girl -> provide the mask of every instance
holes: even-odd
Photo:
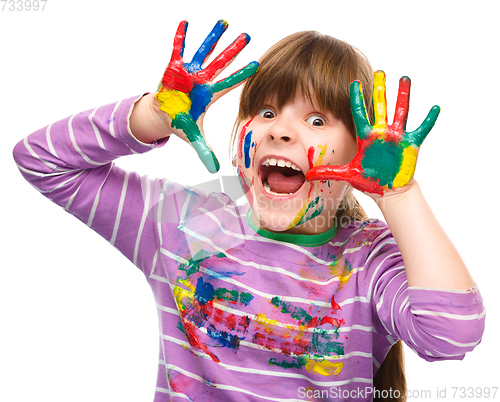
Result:
[[[411,133],[405,132],[410,80],[402,78],[394,123],[387,126],[383,72],[374,73],[374,126],[367,118],[360,87],[371,88],[371,67],[362,55],[344,42],[310,31],[288,36],[270,49],[261,60],[258,73],[255,62],[220,82],[212,82],[250,40],[243,34],[205,68],[201,68],[228,24],[220,20],[188,64],[182,60],[187,23],[182,22],[177,30],[172,58],[156,95],[148,94],[80,113],[33,133],[17,145],[13,153],[24,177],[40,191],[91,227],[129,258],[144,273],[154,293],[159,313],[161,346],[155,402],[172,400],[239,401],[269,400],[274,401],[404,399],[405,382],[401,364],[401,339],[425,360],[460,359],[480,342],[485,322],[481,297],[460,257],[432,215],[413,176],[418,149],[437,117],[438,109],[434,108],[420,128]],[[120,156],[145,152],[165,144],[172,133],[189,142],[212,173],[218,170],[218,161],[204,139],[202,119],[210,104],[248,78],[242,93],[235,133],[233,163],[250,206],[238,207],[222,193],[207,194],[166,180],[153,180],[115,167],[111,161]],[[388,223],[367,219],[352,194],[352,186],[369,194],[379,205]]]

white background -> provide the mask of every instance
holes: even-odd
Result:
[[[479,286],[488,310],[486,331],[481,344],[462,361],[427,363],[406,349],[408,388],[416,390],[446,390],[450,400],[455,387],[500,387],[498,372],[499,294],[498,176],[498,68],[499,26],[497,1],[300,1],[208,1],[48,0],[43,11],[4,11],[0,11],[0,92],[1,168],[4,173],[1,190],[2,255],[0,285],[0,402],[30,401],[152,401],[156,378],[158,345],[157,319],[152,295],[141,273],[127,260],[85,226],[42,197],[22,179],[11,156],[13,145],[34,130],[71,114],[148,91],[154,91],[170,56],[172,39],[180,19],[190,20],[185,55],[188,60],[217,20],[223,18],[231,24],[216,50],[223,50],[242,30],[252,35],[252,42],[229,68],[231,72],[256,59],[274,42],[295,31],[313,29],[343,39],[365,52],[375,69],[383,69],[387,74],[389,110],[393,110],[400,75],[412,77],[412,103],[407,129],[416,129],[434,103],[443,108],[436,125],[422,147],[416,176],[437,216],[460,251]],[[187,144],[177,140],[162,150],[121,160],[120,165],[154,176],[168,176],[171,180],[194,184],[212,179]],[[231,174],[227,145],[236,113],[238,94],[234,91],[213,106],[206,117],[205,131],[222,164],[221,174]],[[363,205],[373,218],[381,216],[370,200],[362,198]]]

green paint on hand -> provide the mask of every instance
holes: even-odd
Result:
[[[259,68],[259,64],[255,61],[250,63],[246,66],[223,80],[213,84],[212,91],[215,93],[232,87],[233,86],[238,84],[257,72]]]
[[[172,128],[176,128],[181,130],[186,134],[189,141],[197,153],[200,159],[210,173],[215,173],[221,168],[215,155],[208,145],[196,123],[185,113],[183,112],[177,114],[171,124]]]
[[[371,178],[378,179],[380,186],[388,186],[392,189],[392,183],[399,171],[401,165],[402,159],[403,148],[393,143],[387,143],[382,140],[375,140],[367,150],[361,164],[366,176]]]

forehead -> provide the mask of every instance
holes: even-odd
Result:
[[[285,107],[291,105],[299,106],[306,109],[310,109],[314,110],[319,111],[325,114],[331,114],[333,117],[333,113],[318,102],[318,98],[315,93],[311,86],[305,90],[299,87],[295,91],[294,95],[287,98],[280,97],[279,93],[271,96],[267,99],[265,103],[271,105],[279,111]]]

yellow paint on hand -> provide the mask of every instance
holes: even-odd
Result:
[[[169,115],[172,120],[181,112],[188,113],[191,107],[191,101],[189,97],[184,93],[176,90],[171,90],[167,89],[157,93],[156,97],[160,103],[160,109]]]
[[[374,122],[373,131],[378,133],[379,137],[383,137],[387,127],[387,113],[386,90],[385,85],[386,77],[384,72],[379,70],[380,71],[375,72],[373,78],[373,95],[374,117]]]
[[[402,187],[408,184],[414,174],[415,170],[418,151],[414,146],[410,146],[403,150],[403,160],[400,169],[393,182],[393,187],[395,188]]]
[[[311,373],[316,373],[325,376],[336,376],[340,374],[342,370],[343,366],[343,362],[333,362],[326,360],[321,361],[309,360],[306,364],[305,369]]]

